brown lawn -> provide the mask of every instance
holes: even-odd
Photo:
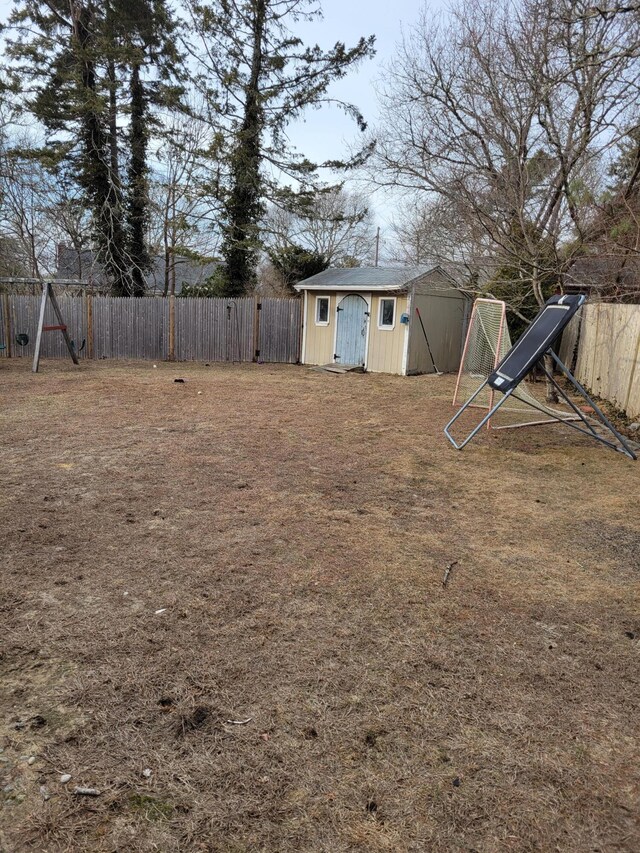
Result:
[[[90,851],[94,853],[289,851],[635,851],[640,849],[640,497],[640,466],[559,426],[486,434],[459,454],[448,445],[441,430],[451,413],[452,378],[320,374],[301,367],[87,363],[80,367],[45,361],[35,377],[26,361],[0,361],[2,412],[2,574],[0,681],[0,851]],[[100,790],[96,797],[74,794],[76,785]],[[442,575],[455,562],[445,588]]]

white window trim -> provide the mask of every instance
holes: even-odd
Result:
[[[315,298],[315,309],[314,318],[316,326],[328,326],[330,323],[330,318],[331,300],[330,296],[324,295],[317,295]],[[319,300],[327,300],[327,321],[318,321],[319,311]]]
[[[397,310],[397,297],[384,297],[380,296],[378,303],[378,309],[377,326],[378,330],[390,331],[395,329]],[[393,323],[390,325],[381,325],[382,311],[382,301],[393,301]]]

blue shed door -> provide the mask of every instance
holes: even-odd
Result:
[[[366,300],[358,294],[351,294],[342,299],[337,308],[337,330],[335,360],[338,364],[349,365],[364,365],[366,348],[368,317],[368,306]]]

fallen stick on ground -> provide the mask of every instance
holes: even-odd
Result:
[[[227,724],[236,725],[244,725],[248,723],[253,719],[251,718],[247,718],[243,720],[234,720],[230,719],[225,721]]]
[[[459,563],[458,559],[448,565],[445,570],[443,580],[443,587],[446,587],[451,573],[454,567]]]

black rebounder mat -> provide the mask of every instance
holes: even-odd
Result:
[[[586,299],[583,295],[553,296],[544,306],[529,328],[509,351],[495,369],[464,404],[444,428],[444,433],[455,448],[460,450],[467,445],[480,430],[511,396],[571,428],[635,460],[637,457],[629,443],[616,429],[552,349],[554,343]],[[539,362],[547,379],[554,387],[573,415],[571,419],[558,416],[550,409],[537,404],[534,400],[518,397],[517,390],[518,386]],[[456,440],[450,430],[462,415],[487,386],[501,393],[498,401],[490,407],[488,412],[463,440]],[[573,393],[581,396],[588,404],[593,416],[589,417],[571,398],[542,360],[548,354],[572,388]],[[581,421],[582,425],[578,425],[571,420]]]
[[[574,315],[584,303],[584,295],[568,296],[552,296],[530,326],[511,349],[489,377],[488,384],[494,389],[505,393],[518,385],[552,346]]]

